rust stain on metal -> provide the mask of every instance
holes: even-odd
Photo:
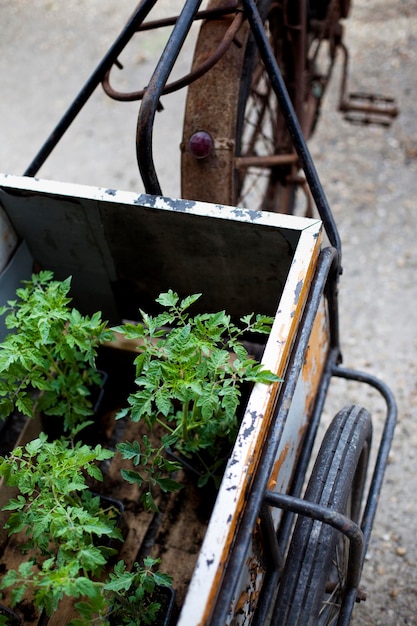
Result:
[[[283,449],[280,454],[278,458],[275,462],[268,485],[268,489],[272,491],[275,489],[277,482],[277,478],[282,467],[288,455],[290,448],[289,441]]]
[[[326,352],[328,348],[328,333],[326,332],[327,326],[327,321],[323,305],[322,304],[317,313],[312,329],[305,360],[305,365],[302,370],[303,380],[307,382],[311,381],[311,369],[315,370],[315,366],[326,361],[323,357],[323,352]]]
[[[302,376],[305,383],[307,391],[305,401],[305,408],[307,417],[311,413],[319,386],[329,347],[329,328],[324,299],[317,313],[312,329],[308,348],[306,353],[305,360],[302,370]]]
[[[249,593],[248,589],[245,589],[241,594],[237,602],[235,610],[235,613],[241,612],[246,604],[248,603],[249,597]]]
[[[299,429],[298,432],[298,439],[299,441],[303,441],[304,437],[307,427],[307,422],[303,424],[302,424]]]

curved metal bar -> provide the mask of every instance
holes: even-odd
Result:
[[[153,126],[155,115],[159,105],[160,96],[175,63],[202,0],[187,0],[168,41],[161,55],[147,88],[139,111],[136,136],[136,151],[138,164],[146,192],[153,195],[161,195],[161,190],[153,159]]]
[[[367,384],[377,390],[385,400],[387,408],[387,414],[378,452],[371,481],[369,488],[369,494],[363,516],[362,525],[366,546],[369,541],[384,477],[385,470],[394,433],[397,417],[397,406],[393,393],[385,383],[373,375],[352,369],[343,367],[338,365],[334,367],[332,373],[334,376]]]
[[[339,252],[339,263],[341,267],[341,240],[331,210],[324,192],[296,115],[267,36],[264,29],[262,20],[254,0],[242,0],[243,10],[249,22],[263,62],[282,111],[296,151],[300,159],[309,186],[330,242]]]
[[[349,540],[351,548],[349,552],[349,562],[347,576],[347,584],[349,588],[358,588],[360,580],[364,547],[364,536],[360,527],[348,517],[327,507],[289,495],[266,491],[265,496],[265,502],[271,506],[295,513],[321,522],[331,526],[347,536]]]
[[[209,18],[212,19],[216,19],[225,15],[235,12],[239,4],[239,0],[233,0],[228,4],[224,3],[223,5],[216,8],[202,10],[197,12],[194,20],[201,20]],[[157,20],[149,21],[145,22],[138,27],[138,32],[152,30],[167,26],[174,26],[178,20],[178,16],[173,16],[168,18],[164,18]]]
[[[38,171],[51,153],[101,81],[106,72],[113,64],[121,52],[126,46],[137,30],[139,24],[146,18],[158,0],[143,0],[134,12],[119,36],[108,51],[66,112],[54,129],[30,164],[24,172],[24,176],[35,176]]]
[[[183,88],[187,86],[199,78],[207,72],[220,60],[230,47],[244,19],[242,13],[237,13],[225,35],[221,42],[213,54],[203,63],[193,71],[181,78],[165,85],[161,91],[161,95],[167,95]],[[118,101],[125,101],[123,102],[142,100],[148,88],[130,92],[122,92],[114,89],[110,84],[110,76],[111,68],[106,74],[102,82],[102,86],[105,92],[109,97]]]
[[[365,549],[361,559],[361,570],[367,546],[369,542],[382,486],[390,448],[394,434],[397,416],[397,407],[393,393],[385,383],[372,375],[352,369],[343,367],[339,365],[335,365],[332,370],[332,376],[367,384],[377,390],[386,402],[387,413],[371,480],[361,525],[364,538]],[[349,626],[350,618],[356,599],[356,593],[350,591],[346,596],[338,622],[338,626]]]

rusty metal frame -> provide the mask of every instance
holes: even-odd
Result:
[[[365,125],[371,124],[389,127],[399,113],[399,111],[394,98],[385,96],[378,94],[370,94],[363,92],[358,92],[348,93],[347,84],[349,60],[349,53],[347,48],[341,41],[338,47],[341,51],[343,56],[342,75],[339,94],[339,101],[338,110],[345,114],[345,119],[353,123]]]
[[[241,0],[241,9],[248,20],[259,51],[285,119],[292,140],[306,177],[310,189],[330,242],[338,251],[341,258],[341,241],[329,206],[296,114],[263,26],[263,22],[254,0]],[[153,123],[163,90],[186,35],[200,4],[200,0],[187,0],[164,51],[153,74],[143,99],[138,118],[137,131],[137,160],[146,192],[152,195],[161,195],[162,193],[153,159]]]
[[[232,5],[213,10],[198,11],[194,17],[194,21],[210,18],[215,19],[234,13],[236,14],[225,36],[220,44],[213,54],[203,63],[196,69],[190,72],[181,78],[165,85],[162,90],[161,95],[167,95],[183,88],[189,85],[211,69],[227,51],[232,44],[244,18],[242,12],[236,12],[238,4],[235,1]],[[111,67],[104,77],[102,82],[102,86],[105,92],[109,97],[118,101],[133,101],[142,100],[146,93],[147,87],[140,90],[128,92],[122,92],[113,88],[110,83]],[[137,32],[141,32],[154,29],[170,26],[175,26],[179,17],[174,17],[145,23],[138,28]],[[122,69],[123,67],[120,63],[115,61],[114,65]]]

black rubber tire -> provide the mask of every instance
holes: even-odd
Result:
[[[297,520],[280,583],[272,621],[273,626],[314,626],[328,624],[336,624],[344,592],[344,576],[347,568],[348,544],[347,538],[329,525],[301,516]],[[371,444],[372,430],[371,415],[364,409],[357,406],[348,406],[338,413],[332,422],[325,435],[306,490],[305,499],[346,514],[355,522],[359,522],[362,499]],[[342,577],[335,588],[334,579],[336,573]],[[330,601],[329,583],[333,583],[333,594]],[[335,564],[336,557],[338,561],[337,571]]]

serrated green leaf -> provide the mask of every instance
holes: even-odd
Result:
[[[6,511],[16,510],[21,509],[25,507],[27,503],[26,499],[22,496],[18,495],[16,499],[12,498],[3,506],[1,510]]]
[[[156,298],[156,302],[157,302],[163,306],[168,308],[176,306],[179,300],[179,298],[178,294],[169,289],[168,292],[162,293]]]
[[[124,407],[117,412],[116,416],[116,420],[122,419],[128,416],[129,416],[130,411],[129,407]]]
[[[146,509],[151,511],[158,512],[158,507],[155,501],[151,492],[152,491],[148,491],[140,498],[143,503]]]
[[[202,293],[197,293],[186,297],[181,301],[180,306],[181,310],[185,310],[188,308],[198,300],[202,295]]]
[[[85,571],[89,571],[93,572],[100,568],[106,564],[106,560],[99,549],[94,547],[89,547],[81,550],[77,553],[77,557],[79,561],[80,567]],[[87,589],[85,589],[82,595],[89,595]]]
[[[124,591],[129,591],[132,585],[135,581],[135,574],[127,571],[115,568],[115,572],[110,574],[110,580],[107,581],[104,586],[105,590],[117,592]]]
[[[140,473],[132,470],[122,469],[121,472],[122,477],[128,482],[132,484],[136,484],[141,485],[143,484],[143,479]]]
[[[10,603],[11,607],[13,608],[19,603],[22,601],[24,596],[26,592],[27,586],[25,585],[21,585],[19,586],[14,588],[12,591]]]
[[[141,454],[142,456],[140,445],[136,440],[132,442],[128,442],[122,443],[117,444],[117,448],[121,454],[123,458],[128,460],[132,460],[134,465],[138,465],[141,460]]]
[[[26,446],[26,450],[29,455],[32,456],[36,455],[42,448],[45,441],[44,441],[43,437],[39,437],[29,442]]]
[[[166,417],[172,412],[173,406],[171,399],[169,394],[165,388],[161,387],[156,391],[155,398],[155,402],[157,410],[164,416]]]
[[[156,571],[158,572],[154,572],[153,576],[155,584],[159,586],[166,586],[168,587],[172,585],[172,577],[164,573],[163,573]]]
[[[180,489],[184,486],[182,485],[176,481],[168,477],[164,478],[155,478],[155,480],[161,489],[163,491],[167,493]]]
[[[94,465],[90,465],[87,469],[87,471],[88,475],[98,481],[102,481],[103,479],[103,475],[101,471],[98,467]]]

